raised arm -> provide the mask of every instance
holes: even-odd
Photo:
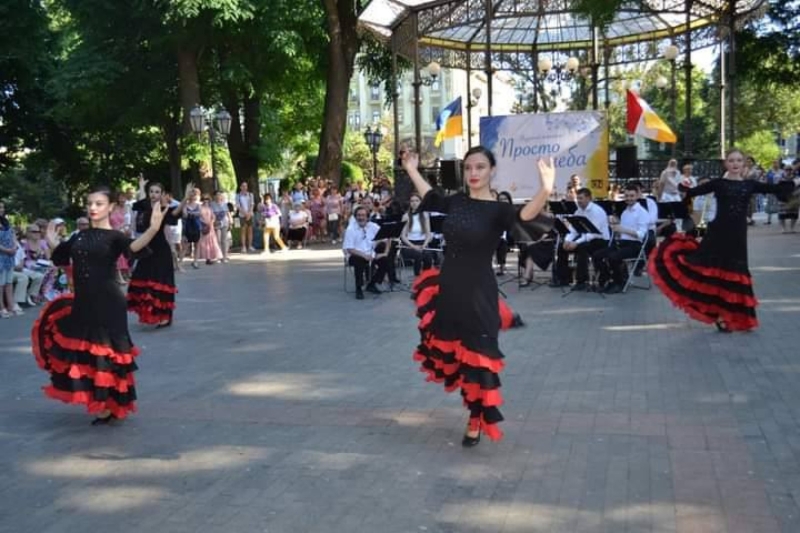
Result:
[[[692,188],[690,188],[682,184],[682,183],[678,185],[679,191],[683,192],[687,197],[702,196],[714,192],[716,185],[715,180],[711,180]]]
[[[424,198],[427,192],[432,188],[428,182],[423,178],[418,169],[419,162],[419,158],[418,154],[408,151],[402,155],[402,166],[411,179],[419,195]]]
[[[191,181],[187,186],[185,192],[181,201],[179,205],[174,208],[171,213],[176,218],[180,217],[188,201],[189,197],[189,193],[195,188],[193,183]]]
[[[536,195],[524,206],[520,212],[520,219],[524,221],[530,221],[536,218],[545,206],[548,199],[553,189],[555,178],[555,169],[552,157],[544,159],[539,159],[537,162],[539,172],[540,188]]]
[[[147,246],[153,238],[161,229],[161,224],[163,220],[166,209],[162,209],[161,203],[155,203],[152,207],[150,221],[150,225],[147,230],[130,244],[130,249],[133,253],[137,253]]]

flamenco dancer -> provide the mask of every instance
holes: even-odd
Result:
[[[431,269],[423,272],[414,283],[414,289],[421,341],[414,356],[430,381],[441,382],[449,393],[459,387],[469,414],[469,422],[461,444],[465,447],[478,445],[482,431],[493,441],[503,438],[498,424],[503,418],[498,408],[502,404],[499,375],[505,363],[498,346],[498,331],[522,323],[499,297],[496,277],[492,269],[492,258],[504,231],[510,231],[517,221],[532,221],[541,211],[552,191],[555,173],[552,159],[538,162],[541,185],[539,192],[517,213],[512,205],[495,200],[489,185],[497,165],[493,152],[478,145],[467,152],[464,161],[464,174],[468,181],[469,192],[445,197],[433,190],[417,170],[419,160],[416,154],[405,152],[402,156],[403,166],[423,200],[420,211],[434,211],[447,214],[442,232],[447,243],[442,271]]]
[[[157,329],[168,327],[172,324],[173,312],[175,308],[175,295],[177,291],[174,274],[174,266],[171,246],[164,231],[159,231],[150,244],[152,254],[138,261],[131,276],[127,294],[128,310],[137,314],[140,324],[156,325]],[[183,199],[180,204],[169,210],[169,205],[162,184],[150,181],[147,186],[148,198],[135,202],[133,209],[136,213],[137,232],[143,231],[154,205],[160,205],[165,212],[161,226],[175,226],[194,188],[192,182],[187,186]]]
[[[673,304],[698,321],[715,324],[720,332],[745,331],[758,327],[755,309],[757,304],[748,265],[747,242],[748,208],[752,194],[773,194],[784,197],[792,192],[793,184],[773,185],[744,178],[744,155],[739,149],[732,149],[727,154],[725,164],[727,172],[723,178],[709,181],[693,188],[680,185],[680,190],[690,197],[714,193],[717,203],[716,217],[709,223],[705,237],[700,241],[689,235],[677,233],[667,239],[651,253],[648,270],[653,281]]]
[[[48,242],[54,247],[52,259],[55,264],[65,266],[73,263],[74,294],[65,294],[50,302],[44,307],[32,330],[33,353],[39,366],[50,373],[51,385],[44,387],[45,395],[67,403],[84,404],[89,413],[98,416],[91,425],[106,424],[115,419],[122,419],[135,410],[136,391],[133,373],[137,368],[134,360],[139,351],[133,344],[128,332],[125,295],[117,282],[117,261],[120,256],[131,258],[146,251],[146,247],[161,231],[164,212],[160,208],[151,209],[148,228],[135,241],[111,227],[109,217],[112,208],[111,195],[107,189],[99,189],[89,195],[87,201],[91,228],[80,232],[60,244],[52,221],[47,231]]]

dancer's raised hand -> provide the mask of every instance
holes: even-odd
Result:
[[[419,165],[419,156],[417,153],[407,150],[402,153],[401,160],[402,166],[407,172],[411,169],[416,170]]]
[[[152,203],[152,207],[150,221],[150,228],[160,229],[164,216],[165,210],[162,206],[160,202]]]
[[[552,192],[554,186],[555,178],[555,165],[552,157],[538,159],[537,164],[539,171],[542,188]]]

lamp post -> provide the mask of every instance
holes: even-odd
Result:
[[[666,60],[670,62],[671,71],[670,78],[671,117],[671,124],[674,129],[676,127],[677,113],[676,107],[677,103],[676,74],[676,60],[679,54],[679,48],[673,44],[671,44],[665,48],[663,55]],[[674,158],[676,154],[677,141],[672,147],[672,157]]]
[[[422,158],[422,114],[421,107],[422,103],[421,92],[421,86],[431,86],[438,78],[441,71],[441,67],[438,63],[434,61],[427,66],[428,77],[423,78],[418,68],[414,68],[414,80],[412,84],[414,92],[413,98],[415,115],[415,140],[417,153],[418,152]]]
[[[472,127],[472,109],[477,106],[482,95],[482,89],[479,87],[474,87],[471,91],[471,97],[467,105],[467,119],[468,127],[467,136],[468,148],[472,148],[472,136],[473,132]]]
[[[542,77],[542,81],[545,81],[557,84],[557,90],[560,95],[561,89],[561,83],[572,81],[578,75],[580,67],[580,60],[573,56],[568,58],[564,64],[554,64],[552,60],[546,57],[539,60],[537,64],[538,70]]]
[[[374,185],[377,175],[378,162],[377,157],[383,138],[383,134],[379,126],[376,125],[374,130],[368,126],[364,134],[364,138],[372,154],[373,162],[373,169],[372,180]]]
[[[214,193],[220,190],[219,181],[216,167],[215,154],[216,136],[218,132],[225,138],[230,132],[232,119],[230,114],[223,108],[215,112],[211,110],[207,110],[196,104],[190,113],[190,120],[193,131],[199,135],[207,128],[209,132],[209,141],[211,149],[211,164]]]

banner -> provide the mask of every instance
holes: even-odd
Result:
[[[529,199],[540,189],[537,162],[540,157],[552,157],[556,166],[556,182],[554,188],[560,197],[564,195],[571,175],[576,174],[580,176],[584,187],[590,188],[595,198],[606,198],[608,191],[608,129],[605,114],[599,111],[510,115],[506,116],[480,117],[480,143],[493,152],[497,160],[496,175],[491,185],[496,191],[509,191],[515,199]]]

